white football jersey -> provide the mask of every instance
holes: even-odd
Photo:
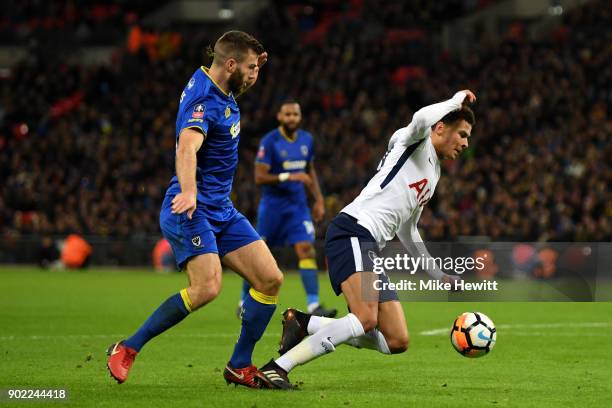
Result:
[[[448,113],[460,109],[466,96],[465,92],[458,92],[449,100],[425,107],[415,113],[409,126],[397,130],[390,139],[387,152],[379,164],[377,172],[355,200],[341,211],[357,219],[358,223],[367,229],[376,240],[380,249],[384,248],[387,242],[391,240],[397,235],[404,246],[415,256],[428,255],[418,231],[417,226],[423,207],[431,198],[440,177],[440,162],[431,140],[431,127]]]

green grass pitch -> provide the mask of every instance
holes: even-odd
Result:
[[[0,271],[0,388],[68,388],[70,401],[47,403],[55,406],[68,405],[72,406],[283,407],[345,406],[424,407],[486,406],[499,407],[612,407],[612,303],[404,303],[411,336],[411,348],[402,355],[387,356],[368,350],[359,350],[346,346],[292,372],[289,378],[301,384],[301,391],[285,392],[228,387],[222,377],[222,370],[231,353],[240,325],[234,314],[241,281],[233,273],[225,273],[222,296],[174,328],[155,339],[142,350],[126,383],[118,386],[110,377],[105,366],[105,349],[110,343],[131,333],[168,296],[185,286],[186,280],[182,274],[162,275],[143,270],[92,270],[85,272],[56,272],[4,267]],[[488,356],[473,360],[462,357],[452,349],[447,335],[453,319],[462,312],[475,310],[488,314],[498,326],[498,344]],[[280,304],[266,333],[255,350],[254,362],[260,366],[275,355],[281,329],[280,314],[287,306],[304,307],[304,296],[298,274],[289,274],[281,293]],[[332,295],[326,275],[320,275],[322,297],[326,305],[346,310],[342,300]],[[18,403],[2,400],[0,405],[14,406]]]

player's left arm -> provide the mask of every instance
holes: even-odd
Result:
[[[466,101],[472,103],[476,101],[476,95],[471,91],[466,89],[458,92],[451,98],[445,101],[423,107],[414,114],[412,120],[409,125],[394,132],[388,144],[388,150],[391,150],[395,144],[400,143],[407,146],[417,142],[423,139],[429,135],[429,129],[447,114],[460,108]]]
[[[416,222],[405,222],[397,232],[397,236],[402,244],[413,258],[418,258],[422,256],[430,260],[431,256],[426,246],[421,237],[417,227]],[[457,279],[459,277],[445,274],[443,271],[436,267],[434,262],[434,268],[425,270],[431,277],[444,282],[450,282]],[[418,221],[420,214],[414,219]]]
[[[312,184],[308,184],[310,191],[314,198],[314,202],[312,210],[312,217],[315,222],[320,222],[323,218],[325,214],[324,198],[321,191],[317,173],[314,164],[314,160],[311,160],[309,168],[309,174],[312,180]]]

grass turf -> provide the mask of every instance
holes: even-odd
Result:
[[[235,274],[225,273],[223,293],[217,300],[148,344],[139,355],[126,384],[118,385],[110,378],[105,366],[105,349],[110,343],[132,333],[163,300],[186,285],[182,274],[161,275],[142,270],[92,270],[85,272],[54,272],[25,268],[5,268],[0,269],[0,388],[68,388],[70,396],[67,406],[226,406],[230,407],[371,406],[463,406],[526,407],[573,406],[612,407],[612,303],[404,303],[411,336],[411,347],[407,353],[393,356],[342,346],[338,350],[292,372],[289,378],[301,384],[301,391],[286,393],[275,391],[228,387],[222,377],[222,370],[232,351],[240,326],[234,312],[241,282]],[[498,343],[489,356],[473,360],[462,357],[452,349],[446,330],[458,314],[472,310],[483,311],[498,325]],[[275,355],[280,331],[280,313],[288,306],[304,307],[304,296],[298,274],[289,274],[281,293],[281,302],[266,333],[255,350],[254,362],[260,366]],[[332,295],[326,276],[320,275],[322,297],[326,305],[346,310],[342,299]]]

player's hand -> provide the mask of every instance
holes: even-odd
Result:
[[[312,209],[312,215],[313,221],[317,223],[321,221],[323,218],[325,214],[325,208],[324,203],[321,199],[321,201],[315,201],[315,202]]]
[[[258,55],[258,60],[257,64],[260,69],[261,69],[268,59],[268,54],[267,52],[263,52],[263,53]]]
[[[466,94],[466,99],[463,101],[466,102],[473,103],[476,101],[476,97],[474,93],[470,90],[467,89],[465,90],[460,91],[463,92]]]
[[[177,194],[172,201],[172,205],[171,209],[173,214],[181,214],[187,211],[187,216],[190,220],[196,208],[197,202],[195,193],[190,193],[182,192]]]
[[[291,181],[295,181],[300,182],[308,186],[312,185],[313,182],[311,177],[307,174],[303,172],[297,172],[295,173],[291,173],[289,176],[288,180]]]

